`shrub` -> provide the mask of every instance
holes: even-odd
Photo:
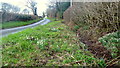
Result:
[[[66,24],[73,28],[75,28],[71,26],[77,25],[81,25],[79,24],[85,23],[89,24],[94,27],[98,27],[102,30],[103,29],[107,29],[105,30],[109,32],[118,30],[119,26],[120,26],[120,22],[118,22],[118,2],[109,2],[99,3],[101,2],[97,3],[88,3],[76,2],[78,3],[73,3],[73,6],[67,9],[64,13],[64,19]]]
[[[3,23],[9,21],[27,21],[37,19],[38,17],[34,15],[26,15],[22,14],[12,13],[0,12],[0,15],[2,15],[2,21],[1,22]]]

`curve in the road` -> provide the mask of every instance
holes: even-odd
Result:
[[[36,22],[36,23],[25,26],[18,27],[7,29],[0,30],[1,35],[0,36],[1,37],[7,36],[7,35],[15,33],[23,30],[27,28],[31,28],[36,26],[39,25],[44,25],[50,22],[50,20],[48,19],[43,19],[43,20]]]

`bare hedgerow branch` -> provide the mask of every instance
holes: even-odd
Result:
[[[118,26],[120,26],[118,20],[118,2],[109,2],[101,3],[103,2],[99,3],[81,3],[77,2],[79,3],[73,3],[73,6],[68,9],[64,12],[64,19],[68,25],[70,22],[73,22],[74,25],[76,25],[80,23],[84,23],[91,24],[91,26],[95,26],[100,28],[104,28],[107,29],[108,33],[110,31],[114,31],[118,30]]]

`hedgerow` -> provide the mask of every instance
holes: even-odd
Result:
[[[0,14],[2,17],[2,21],[0,22],[4,23],[10,21],[26,21],[33,20],[38,18],[38,16],[32,15],[28,15],[15,13],[10,13],[4,12],[0,12]]]
[[[120,27],[120,22],[118,22],[119,18],[118,20],[118,2],[103,2],[99,3],[101,2],[95,3],[96,2],[92,3],[86,2],[87,3],[80,2],[77,2],[73,3],[73,6],[67,9],[64,13],[64,19],[66,24],[73,28],[73,26],[83,24],[81,23],[88,24],[92,27],[96,27],[95,28],[100,30],[98,31],[106,30],[106,32],[110,32],[118,30],[120,28],[119,25]],[[91,31],[92,33],[92,30]]]

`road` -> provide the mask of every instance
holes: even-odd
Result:
[[[18,27],[13,28],[5,29],[0,30],[0,34],[1,32],[0,37],[8,36],[7,35],[11,34],[16,33],[23,30],[27,28],[32,28],[38,25],[44,25],[50,22],[50,20],[48,19],[43,19],[43,20],[36,22],[36,23],[24,26]]]

